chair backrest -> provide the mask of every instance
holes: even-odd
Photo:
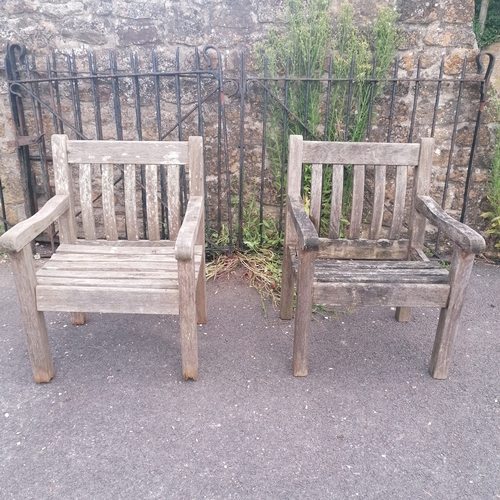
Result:
[[[157,240],[165,237],[174,240],[181,225],[182,208],[181,204],[182,178],[189,187],[189,195],[204,196],[202,137],[190,137],[188,141],[180,142],[138,141],[89,141],[69,140],[66,135],[53,135],[52,140],[52,153],[56,194],[70,194],[70,213],[59,221],[61,242],[74,243],[77,233],[90,241],[103,238],[112,241],[120,239],[136,240],[140,239]],[[76,230],[75,215],[81,214],[81,229]]]
[[[389,143],[361,143],[304,141],[302,136],[290,136],[287,188],[288,195],[301,196],[303,165],[311,165],[310,203],[309,210],[310,217],[320,235],[333,240],[342,238],[354,242],[348,245],[344,241],[341,246],[344,250],[335,254],[339,258],[407,258],[410,248],[422,249],[426,221],[414,210],[415,195],[428,195],[432,165],[433,139],[429,138],[421,139],[420,143],[401,144]],[[345,168],[352,169],[352,184],[345,183]],[[325,200],[324,187],[327,182],[331,184],[331,194]],[[413,185],[409,190],[408,179],[412,179]]]

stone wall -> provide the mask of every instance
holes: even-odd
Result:
[[[160,57],[171,58],[176,48],[180,48],[181,60],[192,58],[193,48],[212,43],[222,52],[225,76],[237,75],[240,53],[245,53],[251,61],[254,45],[264,39],[270,28],[286,29],[284,0],[90,0],[86,1],[64,0],[6,0],[0,4],[0,45],[5,47],[8,42],[22,43],[41,60],[54,49],[63,53],[74,52],[81,55],[88,50],[95,51],[98,56],[106,57],[110,48],[127,54],[131,49],[139,54],[149,54],[153,47]],[[469,73],[474,72],[474,58],[478,50],[472,30],[473,0],[406,0],[369,2],[352,0],[360,24],[365,25],[370,22],[378,5],[393,5],[401,14],[399,22],[403,37],[400,53],[400,76],[415,76],[417,59],[420,55],[423,75],[437,75],[441,58],[445,54],[445,75],[459,75],[464,56],[469,60]],[[16,153],[9,141],[14,139],[5,78],[0,76],[0,177],[4,185],[8,221],[14,223],[24,218],[26,211]],[[470,106],[478,98],[472,94],[465,97],[457,137],[447,210],[455,213],[460,207],[477,106]],[[442,193],[449,149],[449,140],[453,119],[453,97],[444,92],[440,120],[435,136],[438,144],[432,190],[438,197]],[[475,166],[469,220],[479,227],[479,207],[484,191],[493,125],[486,113]],[[235,120],[233,135],[237,133],[238,109],[228,104],[228,120]],[[333,19],[342,2],[332,0],[331,10]],[[238,151],[231,156],[232,171],[236,170]],[[255,125],[255,115],[249,114],[248,125]],[[427,135],[429,131],[423,126],[418,132]],[[432,103],[432,96],[427,96],[427,103]],[[249,132],[249,149],[253,143]],[[407,107],[403,99],[400,104]]]

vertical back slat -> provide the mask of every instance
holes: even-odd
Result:
[[[323,169],[322,164],[313,164],[312,167],[311,188],[310,199],[310,218],[317,232],[319,232],[321,213],[322,191],[322,183]]]
[[[382,225],[385,198],[386,176],[386,166],[375,166],[374,191],[372,218],[370,233],[370,239],[379,239]]]
[[[81,164],[79,170],[79,183],[80,199],[82,218],[82,222],[85,238],[88,240],[96,240],[96,231],[93,207],[92,186],[92,165],[88,164]]]
[[[116,241],[118,238],[116,223],[114,195],[114,187],[113,164],[102,164],[102,198],[103,214],[105,234],[107,240]]]
[[[408,166],[401,166],[396,168],[395,190],[393,210],[393,214],[389,239],[397,239],[400,237],[403,223],[406,194],[408,170]]]
[[[167,172],[167,186],[168,208],[169,235],[170,239],[176,239],[180,226],[180,165],[169,165]]]
[[[349,233],[349,237],[352,239],[359,239],[361,236],[361,227],[363,211],[365,175],[365,165],[354,165],[353,170],[353,185],[352,206]]]
[[[136,188],[135,165],[129,164],[124,165],[124,183],[125,205],[125,214],[127,234],[127,239],[133,241],[140,239],[138,235],[137,213]]]
[[[145,166],[146,179],[146,199],[147,215],[148,237],[149,240],[160,240],[158,209],[158,184],[157,165],[152,165],[150,164]]]
[[[69,208],[68,212],[60,217],[58,223],[61,243],[66,243],[73,244],[76,240],[75,215],[72,178],[68,163],[67,146],[67,135],[52,135],[52,147],[53,165],[55,190],[56,194],[62,194],[69,195]]]
[[[329,238],[334,239],[340,237],[340,225],[342,205],[343,184],[344,172],[344,165],[332,165],[332,192],[330,216],[329,233]]]

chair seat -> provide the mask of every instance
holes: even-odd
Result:
[[[440,266],[438,262],[406,261],[354,261],[317,259],[314,264],[313,296],[315,304],[327,306],[355,306],[360,304],[370,306],[378,305],[398,307],[444,307],[447,303],[449,292],[448,271]],[[295,273],[298,269],[298,262],[296,258],[292,260]]]
[[[179,314],[178,268],[175,256],[174,243],[170,241],[114,241],[85,241],[72,245],[62,244],[47,263],[36,274],[37,285],[36,290],[37,309],[41,311],[52,311],[157,314]],[[202,259],[202,245],[195,248],[195,267],[193,271],[197,277]]]

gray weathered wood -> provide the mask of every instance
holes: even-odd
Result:
[[[188,260],[178,260],[179,272],[179,303],[182,304],[179,311],[179,315],[181,338],[182,372],[184,380],[192,379],[197,381],[198,375],[198,356],[197,339],[196,316],[195,281],[195,270],[192,262]]]
[[[114,184],[113,165],[108,163],[102,165],[102,203],[105,233],[107,240],[114,241],[118,239],[115,210],[114,191]]]
[[[340,235],[340,230],[342,206],[343,185],[344,179],[344,169],[343,165],[334,165],[332,168],[332,191],[330,212],[329,231],[328,238],[338,238]]]
[[[372,143],[338,142],[326,142],[304,141],[302,159],[302,163],[315,163],[345,165],[352,164],[375,165],[417,165],[419,152],[419,144]]]
[[[196,241],[198,238],[198,230],[203,219],[203,200],[201,196],[192,196],[189,200],[186,212],[182,226],[177,237],[175,248],[175,257],[179,260],[190,260],[193,258]]]
[[[113,313],[129,313],[133,311],[136,314],[179,314],[179,307],[178,290],[161,288],[157,289],[151,288],[94,287],[78,286],[63,286],[37,285],[37,308],[41,311],[63,311],[70,312],[80,309],[90,312]]]
[[[449,301],[441,310],[430,363],[429,370],[433,378],[440,379],[446,379],[448,375],[452,352],[453,344],[457,331],[460,317],[465,298],[466,289],[468,284],[474,261],[474,254],[467,252],[456,245],[452,258],[449,281],[451,286]]]
[[[397,321],[402,322],[409,322],[411,318],[411,314],[412,308],[410,307],[397,307],[396,310],[395,317]]]
[[[432,138],[423,138],[421,141],[421,147],[418,166],[414,170],[414,174],[412,194],[412,200],[410,209],[409,224],[409,228],[410,248],[418,250],[422,250],[425,238],[425,228],[426,220],[424,216],[416,210],[415,203],[419,196],[426,196],[429,194],[434,142]]]
[[[405,166],[396,168],[395,191],[394,198],[392,222],[389,237],[391,239],[399,239],[400,237],[403,225],[406,195],[408,172],[408,167]]]
[[[169,165],[167,173],[167,187],[168,209],[169,235],[171,239],[176,239],[181,224],[180,213],[180,169],[179,165]]]
[[[88,141],[68,140],[68,146],[67,155],[69,163],[118,164],[189,164],[188,146],[186,142],[132,141],[112,141],[92,140]]]
[[[353,188],[352,203],[351,216],[349,230],[349,239],[359,239],[361,236],[361,226],[363,213],[364,197],[365,171],[365,165],[353,165]]]
[[[287,210],[291,217],[297,236],[297,243],[300,249],[305,251],[310,250],[318,250],[319,246],[319,242],[316,230],[312,222],[307,215],[301,199],[297,196],[289,195],[287,197]]]
[[[158,184],[157,165],[152,165],[150,164],[145,166],[146,188],[147,225],[148,229],[148,239],[153,241],[160,239],[158,207]]]
[[[54,222],[68,210],[69,206],[69,199],[67,195],[54,195],[38,212],[28,219],[19,223],[10,229],[0,237],[0,247],[4,248],[11,252],[15,252],[19,251]]]
[[[321,164],[313,164],[312,167],[311,181],[310,202],[310,218],[317,232],[319,233],[320,224],[321,218],[322,196],[322,188],[323,172],[323,168]]]
[[[92,165],[88,164],[81,164],[79,171],[79,186],[82,221],[85,239],[92,240],[96,240],[96,232],[93,206],[92,183]]]
[[[479,253],[485,250],[485,240],[481,235],[468,226],[454,219],[441,209],[435,200],[427,196],[419,196],[415,201],[416,210],[427,218],[431,223],[435,225],[461,248],[466,252]]]
[[[311,321],[311,312],[313,301],[313,284],[315,251],[303,251],[299,253],[299,261],[297,277],[297,300],[294,330],[293,359],[293,372],[294,376],[307,376],[308,372],[308,363],[310,339]]]
[[[367,306],[403,307],[442,307],[448,302],[449,288],[448,284],[434,284],[396,283],[339,283],[319,282],[314,284],[314,303],[318,305],[335,307],[340,306],[356,306],[360,305]]]
[[[137,217],[136,185],[136,177],[135,166],[131,164],[126,164],[124,167],[124,185],[125,207],[125,214],[127,237],[128,240],[133,241],[138,240],[139,236]]]
[[[407,239],[395,240],[382,239],[378,240],[370,240],[362,239],[352,240],[342,239],[332,240],[324,238],[319,238],[319,249],[318,258],[323,259],[365,259],[398,260],[406,258],[408,254],[408,248],[409,242]]]
[[[183,367],[183,377],[197,379],[198,370],[196,322],[206,322],[206,309],[204,231],[204,180],[202,138],[190,138],[188,142],[177,143],[112,141],[68,141],[66,135],[53,136],[53,160],[55,176],[56,194],[39,213],[6,233],[0,240],[13,254],[13,262],[35,381],[49,381],[54,374],[42,311],[70,311],[72,324],[83,324],[87,315],[82,311],[107,313],[180,314]],[[60,222],[61,244],[48,262],[35,275],[29,242],[56,219]],[[171,186],[169,211],[172,237],[179,233],[178,242],[159,240],[158,193],[157,165],[171,165],[169,177]],[[115,207],[113,164],[124,164],[125,215],[128,241],[118,240]],[[136,176],[134,164],[145,165],[145,186],[147,211],[148,241],[138,241]],[[101,164],[103,217],[107,240],[97,240],[92,203],[92,169],[93,164]],[[81,163],[79,185],[85,240],[76,240],[72,176],[69,163]],[[182,226],[180,219],[179,165],[187,166],[190,184],[188,206]]]
[[[54,179],[55,189],[56,195],[68,195],[69,206],[67,212],[63,213],[58,220],[60,241],[64,243],[74,243],[76,239],[75,216],[75,211],[73,193],[73,187],[72,176],[69,167],[67,155],[67,136],[63,135],[53,135],[51,140],[52,148]]]
[[[23,325],[27,340],[28,350],[29,355],[34,378],[35,382],[49,382],[54,375],[54,370],[43,312],[37,311],[36,300],[36,282],[33,258],[30,245],[24,246],[22,250],[11,254],[11,263],[20,306]]]
[[[374,191],[372,211],[372,218],[370,230],[370,239],[375,240],[379,239],[381,231],[383,218],[385,198],[386,178],[386,165],[380,165],[375,167]]]

